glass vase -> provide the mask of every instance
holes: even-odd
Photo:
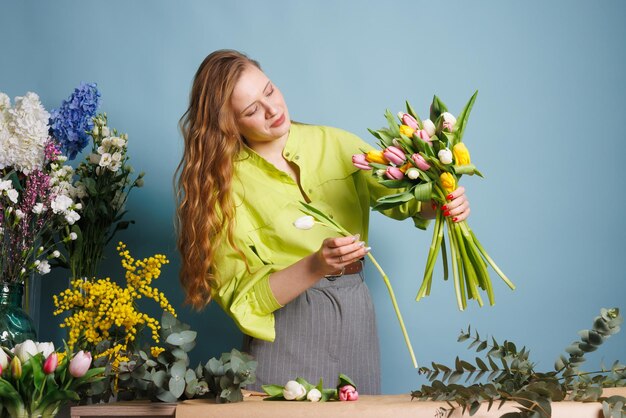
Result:
[[[28,339],[36,341],[36,333],[33,321],[26,312],[22,309],[24,290],[24,285],[20,283],[14,283],[0,282],[0,345],[8,348],[12,348],[16,345]]]

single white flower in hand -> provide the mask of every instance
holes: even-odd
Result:
[[[307,215],[299,218],[293,223],[296,228],[303,230],[308,230],[312,228],[314,226],[315,222],[314,218],[311,216]]]

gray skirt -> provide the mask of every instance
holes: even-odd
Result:
[[[300,376],[316,386],[322,377],[325,389],[336,386],[339,373],[347,374],[355,383],[360,394],[380,394],[380,356],[374,309],[370,295],[361,273],[328,279],[323,277],[319,282],[282,308],[274,312],[276,335],[274,343],[245,336],[243,349],[255,357],[258,362],[256,382],[246,389],[261,391],[261,384],[283,384]]]

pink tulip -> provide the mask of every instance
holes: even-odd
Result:
[[[419,126],[418,123],[414,117],[409,114],[405,113],[404,113],[402,117],[402,123],[414,129],[415,130],[419,130]]]
[[[53,352],[53,353],[49,355],[45,361],[43,366],[43,370],[45,374],[52,374],[56,370],[58,363],[58,356],[56,352]]]
[[[352,162],[354,166],[360,169],[365,170],[371,170],[371,168],[369,165],[365,154],[356,154],[352,156]]]
[[[427,131],[423,129],[415,132],[414,135],[426,142],[430,143],[431,141],[431,139]]]
[[[345,385],[340,388],[339,393],[339,400],[344,401],[354,401],[358,400],[358,393],[354,387],[350,385]]]
[[[383,156],[388,160],[394,164],[399,166],[403,164],[406,159],[404,152],[399,148],[394,146],[390,146],[383,151]]]
[[[89,352],[85,352],[81,350],[71,359],[69,366],[69,371],[72,376],[78,378],[84,376],[89,369],[91,364],[92,358],[91,354]]]
[[[411,156],[411,158],[418,168],[423,171],[426,171],[432,167],[426,162],[426,161],[423,156],[417,153],[416,153]]]
[[[387,167],[385,174],[389,179],[395,180],[399,180],[404,178],[404,174],[399,168],[393,167]]]

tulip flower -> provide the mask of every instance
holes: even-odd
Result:
[[[381,164],[388,164],[389,161],[383,156],[383,151],[372,150],[367,152],[366,157],[366,161]]]
[[[415,132],[415,136],[416,136],[426,142],[430,143],[431,141],[430,136],[427,132],[426,130],[419,130]]]
[[[436,131],[436,127],[434,123],[429,119],[427,119],[423,121],[423,128],[427,133],[430,136],[428,137],[435,135]]]
[[[387,167],[385,174],[389,179],[396,180],[400,180],[404,178],[404,174],[399,168],[395,167]]]
[[[411,156],[411,158],[416,165],[420,170],[425,171],[429,170],[431,167],[426,161],[424,157],[421,155],[417,153],[416,153]]]
[[[352,162],[354,166],[360,169],[365,170],[371,170],[371,168],[369,165],[365,154],[356,154],[352,156]]]
[[[304,399],[307,393],[305,387],[301,384],[296,381],[288,381],[283,390],[283,397],[287,400],[300,400]]]
[[[55,350],[54,344],[51,342],[38,342],[36,344],[38,352],[42,353],[44,358],[48,358]]]
[[[14,349],[15,356],[20,358],[21,362],[25,362],[31,357],[36,355],[39,351],[35,342],[29,339],[15,346]]]
[[[52,352],[46,359],[43,366],[43,370],[45,374],[53,374],[56,369],[58,365],[58,355],[56,352]]]
[[[409,179],[414,180],[418,178],[419,178],[419,170],[413,167],[411,168],[410,168],[406,171],[406,175]]]
[[[14,356],[12,360],[11,359],[10,368],[11,374],[14,379],[18,379],[21,377],[22,373],[22,362],[21,362],[19,357],[18,356]]]
[[[315,221],[313,217],[308,215],[299,218],[293,223],[296,228],[303,230],[307,230],[311,229],[314,225]]]
[[[471,164],[470,154],[468,150],[464,143],[460,142],[454,146],[452,151],[457,165],[467,165]]]
[[[447,149],[443,149],[438,152],[438,157],[442,164],[451,164],[453,160],[452,157],[452,153],[449,149],[445,148]]]
[[[402,134],[410,138],[416,130],[409,126],[405,125],[400,125],[399,129],[401,134]]]
[[[358,392],[357,392],[355,387],[351,385],[343,385],[339,390],[339,400],[344,401],[354,401],[358,400]]]
[[[69,366],[69,372],[73,377],[78,378],[84,376],[89,369],[91,364],[92,358],[91,354],[89,352],[85,352],[82,350],[77,353],[74,356],[71,360]]]
[[[308,393],[306,397],[307,399],[308,400],[312,402],[319,402],[321,398],[322,394],[321,393],[317,388],[312,388]]]
[[[6,369],[9,363],[9,358],[2,348],[0,346],[0,367],[3,367],[1,368]]]
[[[417,120],[412,116],[410,114],[404,113],[401,118],[404,125],[408,126],[414,130],[418,130],[419,126]]]
[[[406,159],[406,157],[404,153],[401,149],[394,146],[391,146],[386,148],[383,152],[383,156],[392,163],[398,166],[403,164]]]
[[[442,126],[444,130],[450,131],[451,133],[456,123],[456,119],[452,114],[448,112],[444,112],[441,116],[443,117],[443,122]]]
[[[455,179],[453,175],[447,172],[445,172],[440,175],[440,179],[443,189],[447,192],[445,193],[450,193],[454,191],[456,188],[456,183]]]

